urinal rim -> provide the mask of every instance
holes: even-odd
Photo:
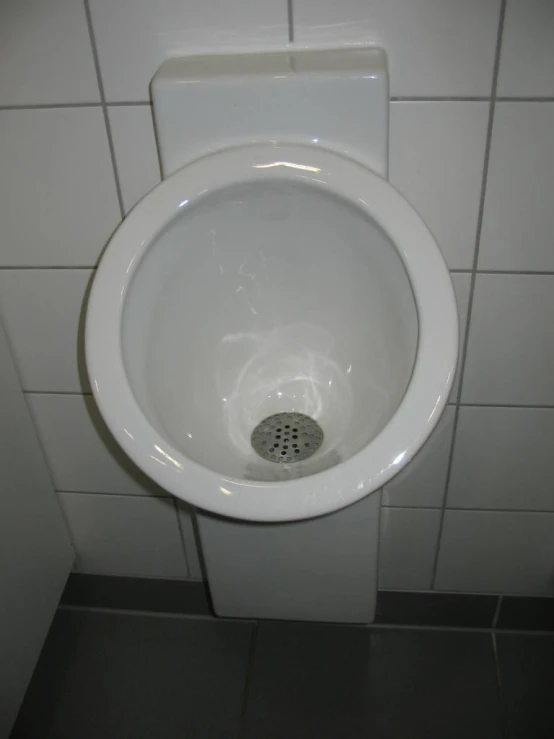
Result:
[[[456,367],[458,347],[458,316],[450,273],[434,237],[418,213],[389,182],[356,161],[332,151],[313,146],[294,144],[258,143],[220,151],[190,163],[159,184],[137,204],[114,233],[104,253],[93,282],[87,310],[85,340],[87,366],[94,396],[105,422],[125,452],[152,479],[164,489],[191,504],[221,515],[253,521],[285,521],[316,517],[347,506],[378,489],[399,472],[419,450],[435,426],[447,402]],[[411,379],[402,401],[388,424],[368,445],[339,465],[309,476],[284,482],[263,482],[235,479],[201,466],[170,445],[148,421],[137,402],[128,381],[121,348],[121,325],[125,293],[143,254],[170,220],[214,191],[233,185],[265,181],[292,181],[322,189],[352,203],[376,221],[395,245],[410,279],[418,313],[419,326],[418,349]]]

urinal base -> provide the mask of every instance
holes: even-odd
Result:
[[[381,494],[379,490],[348,507],[320,518],[284,523],[255,523],[223,518],[199,511],[197,516],[203,554],[213,606],[217,615],[228,617],[359,623],[369,623],[374,620],[377,590],[377,566],[380,502]]]

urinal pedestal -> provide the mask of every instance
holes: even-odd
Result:
[[[320,518],[284,523],[255,523],[224,518],[198,511],[198,523],[202,549],[214,609],[217,615],[230,617],[361,623],[373,622],[376,602],[379,520],[381,492],[376,492],[348,507]]]

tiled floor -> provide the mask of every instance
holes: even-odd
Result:
[[[554,736],[552,689],[554,682],[554,636],[497,634],[498,669],[490,632],[267,622],[254,623],[198,617],[129,614],[66,608],[58,611],[11,739],[176,739],[466,739],[530,739]]]

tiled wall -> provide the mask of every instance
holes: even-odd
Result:
[[[460,372],[446,414],[419,458],[385,489],[381,533],[380,582],[382,588],[554,594],[554,4],[549,0],[339,0],[79,0],[3,0],[0,11],[0,307],[25,391],[78,553],[78,570],[89,572],[183,578],[201,577],[190,513],[156,488],[119,452],[95,409],[84,369],[82,342],[84,302],[102,248],[126,211],[160,179],[147,86],[159,63],[170,54],[218,48],[283,48],[290,42],[301,45],[369,41],[383,46],[388,51],[391,80],[390,179],[421,212],[438,239],[453,274],[464,344]]]

